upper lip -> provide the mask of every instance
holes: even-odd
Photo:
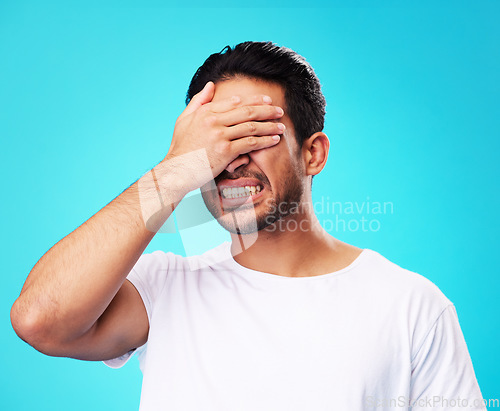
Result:
[[[225,188],[246,187],[244,186],[255,186],[260,185],[262,189],[263,188],[263,184],[258,180],[253,178],[240,178],[232,180],[228,179],[221,180],[217,185],[219,189],[219,190],[223,190]]]

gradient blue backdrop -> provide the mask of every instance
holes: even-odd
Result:
[[[70,7],[64,2],[31,3],[4,0],[0,5],[0,118],[2,187],[1,218],[2,287],[0,313],[2,410],[137,410],[142,378],[136,358],[120,370],[111,370],[103,364],[43,356],[20,340],[10,326],[9,310],[31,268],[50,247],[85,221],[164,157],[192,75],[208,55],[245,40],[271,40],[305,55],[321,79],[328,104],[326,130],[332,142],[327,168],[314,180],[314,201],[367,202],[391,202],[394,212],[365,216],[378,221],[379,230],[331,230],[332,235],[358,246],[374,249],[401,266],[423,274],[439,286],[455,304],[484,398],[499,398],[499,342],[498,195],[500,31],[498,2],[490,1],[429,3],[397,1],[307,3],[318,8],[299,8],[301,1],[251,2],[252,8],[199,8],[204,2],[190,2],[191,8],[172,8],[164,2],[92,2]],[[181,233],[157,235],[146,251],[161,249],[184,253]],[[341,217],[359,221],[364,212]],[[322,213],[321,219],[335,219],[335,214]]]

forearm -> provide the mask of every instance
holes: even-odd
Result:
[[[183,182],[172,172],[172,165],[162,162],[79,227],[56,244],[39,260],[30,273],[12,309],[12,322],[18,333],[24,338],[62,341],[80,336],[88,330],[102,314],[157,231],[170,215],[176,204],[184,195]]]

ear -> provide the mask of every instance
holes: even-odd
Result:
[[[304,161],[306,175],[315,175],[319,174],[326,164],[329,150],[329,140],[326,134],[322,132],[316,132],[307,139],[304,142],[302,146],[302,154]]]

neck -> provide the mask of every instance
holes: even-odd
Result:
[[[315,276],[335,271],[349,265],[359,254],[362,250],[356,247],[350,246],[336,239],[327,233],[320,224],[311,207],[302,207],[300,212],[289,215],[260,231],[256,233],[245,235],[231,234],[232,243],[231,250],[236,262],[248,268],[273,274],[294,277]]]

